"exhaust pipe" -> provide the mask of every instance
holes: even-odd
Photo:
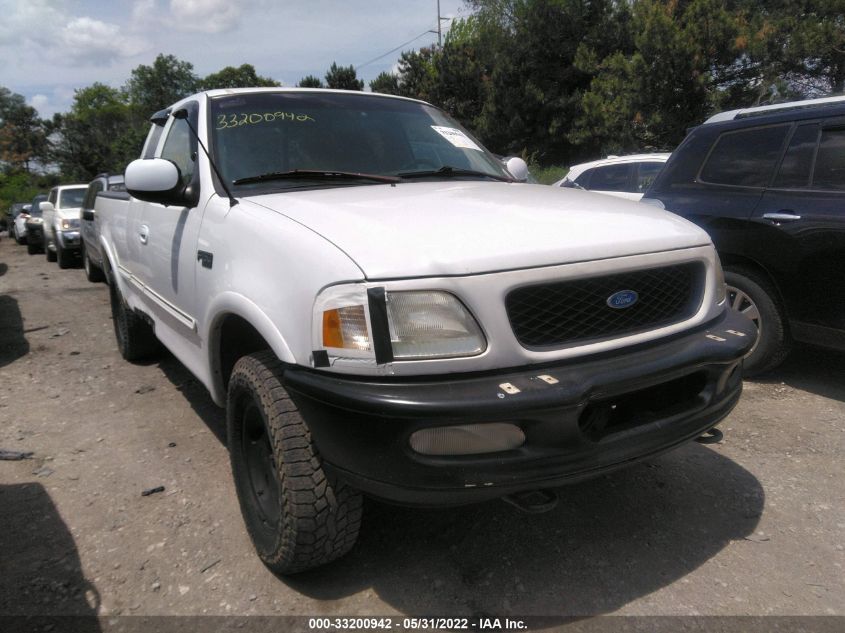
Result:
[[[545,489],[538,489],[509,495],[501,498],[506,502],[520,510],[527,513],[536,514],[544,513],[552,510],[557,506],[559,498],[557,493],[551,490]]]

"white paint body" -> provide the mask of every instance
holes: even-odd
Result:
[[[262,335],[283,362],[311,367],[320,338],[314,310],[319,294],[328,287],[347,283],[354,290],[377,286],[392,290],[444,290],[455,294],[475,316],[487,340],[487,349],[478,356],[438,360],[397,361],[381,365],[362,361],[338,362],[324,371],[363,375],[439,375],[520,366],[624,348],[692,328],[722,313],[725,303],[717,304],[717,259],[708,234],[687,221],[658,209],[580,191],[517,183],[456,180],[347,186],[242,197],[235,207],[215,192],[208,159],[199,152],[200,200],[196,208],[175,208],[131,199],[97,198],[96,208],[102,222],[102,249],[127,304],[152,316],[158,338],[206,385],[217,405],[225,404],[223,381],[215,364],[220,322],[231,313],[246,319]],[[511,289],[530,283],[598,275],[690,261],[702,262],[707,271],[701,309],[688,320],[659,329],[590,344],[538,352],[521,347],[514,335],[505,312],[504,298]],[[198,102],[200,139],[206,144],[207,97],[201,95],[189,98]],[[198,260],[198,250],[213,253],[213,268],[204,268]],[[159,155],[173,118],[162,133],[155,156]]]
[[[572,166],[564,178],[552,184],[552,187],[562,187],[566,183],[573,182],[586,171],[593,168],[614,165],[637,163],[666,163],[670,157],[670,153],[649,153],[647,154],[637,154],[622,156],[610,156],[606,158]],[[639,201],[643,197],[643,192],[621,191],[608,191],[600,189],[590,188],[591,192],[635,201]]]
[[[77,206],[66,206],[63,202],[63,193],[72,190],[87,191],[87,184],[75,184],[54,187],[51,191],[47,203],[42,203],[44,240],[44,248],[52,251],[56,251],[56,242],[57,236],[62,230],[61,224],[63,220],[77,220],[77,227],[72,230],[78,234],[79,228],[78,223],[80,219],[81,207]]]

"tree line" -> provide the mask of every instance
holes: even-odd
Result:
[[[719,110],[843,92],[845,88],[845,0],[466,0],[472,11],[468,17],[454,20],[442,45],[402,52],[395,73],[383,72],[369,84],[372,91],[423,99],[446,109],[496,153],[522,156],[536,165],[569,164],[608,153],[673,149],[689,128]],[[21,183],[44,181],[43,165],[55,165],[63,181],[85,181],[102,171],[120,172],[138,154],[152,113],[195,91],[214,88],[281,85],[246,64],[199,77],[190,62],[160,54],[151,66],[139,65],[120,89],[99,83],[77,90],[70,110],[45,121],[19,96],[0,86],[0,205],[8,202],[7,186],[20,193]],[[302,87],[364,90],[355,67],[332,64],[323,79],[310,75],[297,82]]]

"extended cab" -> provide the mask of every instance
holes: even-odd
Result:
[[[245,522],[260,557],[274,571],[289,574],[329,562],[352,548],[360,528],[361,492],[406,505],[450,505],[503,497],[532,510],[549,506],[555,498],[549,489],[653,456],[697,437],[728,415],[741,394],[741,361],[754,342],[754,325],[728,308],[720,264],[707,234],[684,219],[652,207],[584,192],[519,183],[513,175],[525,166],[510,160],[510,172],[452,119],[434,106],[410,99],[330,90],[243,89],[211,91],[192,96],[155,115],[142,156],[125,170],[126,196],[98,194],[95,205],[118,347],[129,361],[153,352],[160,340],[205,384],[216,404],[225,407],[232,468]]]

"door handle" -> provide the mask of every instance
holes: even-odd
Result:
[[[773,221],[778,223],[785,222],[790,222],[800,220],[801,216],[785,210],[784,211],[771,213],[767,213],[762,216],[765,219]]]
[[[142,244],[147,244],[149,235],[149,227],[146,225],[141,225],[139,232],[139,239]]]

